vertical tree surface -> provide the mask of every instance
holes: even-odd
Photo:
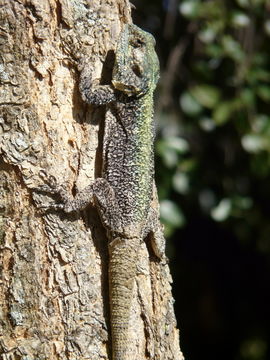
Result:
[[[1,279],[0,296],[0,353],[2,359],[22,359],[26,360],[51,359],[106,359],[110,357],[110,337],[108,279],[108,254],[106,234],[95,208],[91,206],[82,214],[67,215],[59,211],[42,212],[38,207],[56,200],[45,194],[36,193],[33,189],[43,184],[45,179],[52,175],[71,192],[85,188],[100,172],[100,158],[105,108],[89,106],[83,103],[78,89],[79,75],[84,66],[89,66],[94,74],[109,82],[113,51],[122,25],[131,21],[129,1],[120,0],[0,0],[0,42],[1,50],[0,81],[0,131],[1,135],[0,212]],[[130,322],[130,359],[182,359],[173,308],[168,266],[161,266],[152,254],[150,246],[144,242],[138,250],[140,255]]]

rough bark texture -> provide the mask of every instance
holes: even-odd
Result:
[[[100,172],[100,152],[104,115],[104,110],[87,106],[82,102],[78,89],[79,73],[85,63],[92,67],[97,75],[106,79],[110,69],[110,50],[113,50],[122,24],[131,21],[129,3],[124,0],[0,0],[0,84],[0,146],[1,152],[0,169],[0,244],[1,248],[0,327],[0,358],[12,360],[71,359],[106,359],[110,356],[108,278],[108,249],[106,235],[95,209],[90,206],[84,214],[72,215],[53,212],[43,214],[36,206],[53,200],[48,196],[34,193],[31,189],[44,183],[43,174],[54,175],[58,183],[65,184],[71,190],[85,188]],[[168,267],[160,267],[147,244],[142,244],[139,250],[139,263],[131,317],[132,337],[130,344],[131,359],[182,359],[174,315]]]

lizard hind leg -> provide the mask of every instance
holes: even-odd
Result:
[[[57,194],[61,197],[62,204],[50,205],[50,207],[63,209],[67,213],[76,212],[84,210],[87,206],[95,200],[101,219],[103,224],[106,229],[112,232],[121,232],[121,220],[117,199],[116,200],[114,189],[110,185],[106,179],[102,178],[97,178],[90,184],[83,189],[78,192],[75,197],[70,196],[61,186],[53,186],[50,188],[49,186],[43,187],[42,191],[48,192],[53,194]]]
[[[150,234],[152,248],[154,252],[154,253],[162,262],[166,263],[167,259],[165,254],[165,250],[166,242],[163,231],[163,227],[161,223],[160,224],[159,216],[158,212],[154,209],[150,207],[146,225],[143,231],[143,238]]]

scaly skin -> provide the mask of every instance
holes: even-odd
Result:
[[[94,198],[103,224],[108,233],[110,258],[109,269],[111,320],[112,355],[113,360],[128,360],[130,307],[132,301],[139,247],[144,238],[151,232],[154,251],[159,258],[165,259],[164,250],[165,242],[156,211],[150,207],[153,196],[153,184],[154,166],[153,149],[154,135],[153,112],[153,94],[159,75],[159,62],[154,48],[155,41],[153,37],[132,24],[126,24],[118,39],[112,79],[112,85],[99,85],[93,80],[88,72],[82,72],[80,86],[82,97],[87,103],[94,105],[107,105],[103,145],[103,171],[102,178],[97,179],[72,199],[61,191],[63,204],[59,205],[65,212],[80,211]]]
[[[113,360],[127,360],[128,356],[127,351],[129,340],[129,321],[134,282],[136,274],[137,256],[141,240],[146,235],[150,221],[149,214],[150,203],[152,199],[154,164],[153,149],[154,135],[153,112],[153,94],[159,75],[159,63],[154,48],[155,43],[154,38],[134,25],[126,25],[120,35],[117,46],[115,63],[113,71],[112,86],[84,86],[89,79],[82,79],[81,86],[83,97],[89,103],[109,104],[105,127],[103,157],[103,178],[107,180],[114,192],[115,200],[107,199],[106,209],[117,208],[116,214],[110,214],[108,219],[102,209],[100,212],[105,226],[114,219],[113,224],[107,225],[109,236],[112,239],[109,246],[110,252],[109,277],[110,285],[111,329]]]
[[[132,302],[134,282],[136,274],[136,270],[138,251],[140,244],[140,238],[134,238],[126,240],[119,238],[110,243],[110,259],[109,270],[110,292],[111,327],[112,353],[113,360],[126,360],[129,358],[127,350],[129,343],[129,328],[130,306]]]

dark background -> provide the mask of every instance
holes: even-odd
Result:
[[[156,159],[156,175],[161,203],[161,213],[168,241],[167,251],[174,280],[173,291],[176,302],[175,309],[180,330],[181,348],[187,360],[235,360],[270,360],[270,287],[269,283],[270,267],[269,259],[270,245],[270,201],[270,105],[270,3],[263,0],[239,0],[235,1],[215,0],[146,0],[132,0],[136,7],[133,11],[134,23],[155,35],[161,66],[161,77],[156,94],[156,107],[155,116],[157,124]]]

